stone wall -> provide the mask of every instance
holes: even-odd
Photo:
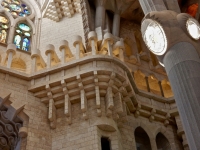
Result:
[[[76,14],[71,18],[63,18],[60,22],[56,22],[48,19],[46,18],[42,18],[41,31],[40,43],[40,47],[41,53],[44,58],[46,58],[45,51],[45,49],[46,45],[51,44],[53,44],[59,57],[60,57],[59,47],[62,40],[67,40],[69,43],[70,49],[71,49],[73,54],[75,53],[75,49],[73,45],[73,36],[75,35],[79,35],[83,37],[84,37],[84,33],[83,28],[82,18],[81,14]],[[83,38],[83,43],[85,43],[84,40]],[[44,59],[45,61],[47,60],[45,59]]]
[[[28,134],[27,139],[23,139],[22,142],[21,146],[21,150],[50,150],[51,148],[51,140],[50,129],[49,124],[47,118],[48,109],[45,105],[41,103],[39,99],[34,97],[33,93],[28,92],[28,82],[24,80],[1,73],[0,74],[0,98],[2,94],[3,95],[12,93],[11,94],[10,99],[11,103],[16,101],[21,104],[25,106],[23,111],[27,114],[29,118],[28,129]]]

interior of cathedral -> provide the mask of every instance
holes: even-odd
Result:
[[[196,150],[189,148],[188,142],[170,82],[163,63],[149,49],[144,41],[141,26],[145,16],[150,12],[169,10],[176,14],[185,13],[200,22],[199,0],[147,0],[110,0],[10,0],[0,0],[0,117],[0,150],[190,150]]]

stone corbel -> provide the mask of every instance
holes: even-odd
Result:
[[[35,73],[33,72],[37,71],[37,66],[41,66],[43,68],[47,67],[46,66],[46,64],[42,56],[41,55],[40,50],[36,50],[38,51],[33,51],[31,55],[32,63],[32,72]]]
[[[102,114],[101,109],[101,104],[100,93],[99,86],[98,82],[97,73],[95,70],[94,73],[95,77],[94,75],[95,79],[94,80],[95,86],[96,100],[97,115],[99,118]]]
[[[135,115],[136,119],[137,118],[140,116],[141,104],[139,102],[136,108]]]
[[[46,49],[45,53],[47,57],[47,68],[50,68],[52,66],[52,62],[58,63],[59,61],[60,63],[60,60],[57,55],[55,51],[55,49],[54,45],[50,44],[49,43],[46,47]]]
[[[56,127],[56,108],[54,102],[54,101],[55,100],[51,99],[49,101],[49,111],[48,118],[50,122],[50,127],[53,129],[57,128]]]
[[[156,119],[155,118],[156,110],[154,109],[151,110],[151,116],[150,114],[149,121],[152,122]]]
[[[61,80],[61,83],[63,90],[64,95],[65,93],[64,97],[65,95],[64,104],[64,114],[66,115],[67,119],[67,123],[70,124],[72,123],[72,118],[71,113],[72,115],[71,110],[71,104],[70,99],[68,94],[68,90],[66,86],[67,86],[65,81],[63,80]]]
[[[107,117],[111,117],[113,113],[114,103],[113,97],[112,86],[114,83],[113,79],[110,79],[109,83],[108,84],[107,92],[105,97],[106,109],[106,115]]]
[[[83,117],[85,120],[88,119],[87,106],[87,101],[86,94],[83,87],[82,81],[79,74],[78,76],[77,74],[77,79],[80,92],[81,107],[81,110],[83,114]]]
[[[66,56],[68,58],[72,58],[73,56],[73,55],[68,45],[68,41],[64,40],[62,40],[60,44],[61,46],[59,48],[60,52],[61,50],[62,56],[61,61],[63,65],[66,61]]]

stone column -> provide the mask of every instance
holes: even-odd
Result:
[[[96,9],[95,24],[95,28],[101,27],[102,29],[103,30],[104,30],[105,20],[105,9],[104,5],[97,4],[99,5],[95,7],[97,8]]]
[[[60,44],[62,46],[59,47],[59,51],[60,50],[62,54],[61,55],[61,63],[64,64],[66,59],[66,51],[68,48],[69,50],[68,41],[64,40],[62,40]]]
[[[199,143],[200,135],[200,110],[199,112],[200,104],[200,91],[199,93],[200,87],[200,60],[197,51],[193,45],[187,42],[179,42],[179,43],[170,48],[169,50],[164,57],[163,61],[165,66],[166,71],[168,75],[172,88],[176,102],[178,108],[185,133],[191,150],[199,150],[200,148],[200,141]]]
[[[114,15],[113,22],[112,33],[113,35],[118,37],[119,36],[120,24],[120,14],[119,13],[115,13]]]
[[[145,15],[149,13],[150,12],[154,11],[158,11],[167,10],[167,9],[164,2],[162,1],[164,0],[139,0],[141,6]]]
[[[113,46],[112,48],[113,42],[113,38],[112,34],[108,33],[107,32],[104,36],[105,43],[107,43],[108,54],[109,56],[113,56]]]
[[[7,47],[7,48],[6,52],[8,56],[7,67],[7,68],[11,68],[11,64],[12,64],[13,57],[16,53],[16,45],[12,44],[9,44]]]
[[[74,37],[74,43],[73,44],[76,49],[76,51],[75,58],[78,59],[80,58],[81,49],[82,45],[82,37],[78,35],[77,35],[75,36]]]
[[[49,44],[46,46],[46,49],[45,53],[47,56],[47,68],[50,68],[51,66],[52,55],[53,55],[55,48],[53,45]]]
[[[90,33],[89,31],[88,37],[90,45],[92,49],[92,55],[96,55],[97,53],[97,36],[96,32],[92,31]]]

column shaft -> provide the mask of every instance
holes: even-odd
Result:
[[[116,13],[115,14],[113,20],[113,24],[112,33],[113,35],[118,37],[119,36],[120,26],[120,15]]]
[[[76,44],[76,59],[79,59],[80,57],[80,45],[78,44]]]
[[[92,55],[96,55],[96,51],[95,42],[94,40],[91,40],[92,53]]]
[[[112,46],[108,40],[107,42],[108,54],[109,56],[113,56],[112,47]]]
[[[35,73],[36,69],[36,64],[37,66],[36,61],[37,61],[35,56],[34,58],[33,56],[32,63],[32,73]]]
[[[166,54],[164,58],[164,63],[172,88],[181,119],[188,143],[191,150],[199,150],[200,148],[200,141],[199,143],[200,135],[200,113],[199,108],[200,110],[200,91],[199,93],[200,87],[200,60],[197,52],[193,45],[189,43],[185,42],[180,42],[172,47]]]
[[[51,59],[52,55],[51,57],[52,54],[49,52],[47,56],[47,68],[50,68],[51,66]]]
[[[66,53],[65,49],[62,49],[62,56],[61,63],[64,64],[65,62]]]
[[[97,27],[101,27],[102,29],[103,30],[104,30],[105,20],[105,7],[103,6],[97,6],[96,9],[95,24],[96,29]]]
[[[14,52],[10,51],[8,56],[7,67],[7,68],[11,68],[12,59],[13,55],[13,53]]]

